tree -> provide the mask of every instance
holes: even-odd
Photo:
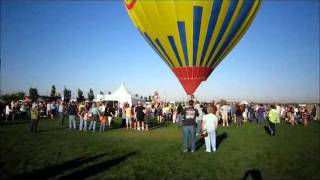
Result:
[[[99,94],[103,95],[104,93],[104,92],[100,90],[100,93]]]
[[[135,94],[135,97],[139,97],[139,95],[137,94]]]
[[[56,97],[56,89],[55,85],[52,85],[50,96],[52,98]]]
[[[65,87],[64,92],[64,102],[69,103],[71,98],[71,90],[70,89],[66,89]]]
[[[88,99],[89,101],[93,101],[94,97],[94,93],[92,89],[90,87],[88,95]]]
[[[5,94],[1,96],[1,99],[7,103],[13,100],[15,101],[19,100],[23,100],[25,95],[25,93],[23,92],[16,92],[18,93],[9,94]]]
[[[26,92],[16,92],[18,93],[14,93],[13,96],[14,96],[16,100],[20,100],[24,99],[25,93]]]
[[[39,96],[38,92],[36,88],[32,88],[32,86],[29,90],[29,96],[32,101],[32,102],[36,102],[37,101]]]
[[[110,93],[112,92],[108,91],[108,95],[112,94]]]
[[[9,94],[5,94],[1,96],[1,99],[6,103],[4,104],[8,103],[13,100],[11,95]]]
[[[78,94],[77,101],[84,101],[85,99],[83,95],[83,91],[79,89],[78,90]]]
[[[61,99],[61,93],[56,93],[56,97],[57,99]]]

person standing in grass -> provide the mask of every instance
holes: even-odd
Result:
[[[96,123],[98,120],[98,108],[97,108],[95,103],[93,103],[91,109],[90,108],[90,113],[92,113],[92,119],[89,127],[89,131],[92,129],[94,133],[96,128]]]
[[[201,126],[202,122],[203,115],[204,115],[203,111],[203,107],[199,104],[201,103],[197,103],[196,105],[195,103],[195,109],[197,110],[199,114],[196,118],[196,135],[200,135]]]
[[[126,116],[125,105],[125,103],[121,109],[120,107],[121,119],[122,119],[121,124],[121,128],[127,127],[126,126]]]
[[[38,107],[36,103],[35,102],[32,104],[31,113],[31,129],[30,127],[31,132],[37,132],[38,125],[39,113]]]
[[[61,123],[61,126],[65,125],[64,124],[64,108],[63,101],[60,101],[59,105],[58,110],[59,119]]]
[[[247,122],[248,120],[248,108],[245,104],[244,107],[243,118],[243,122]]]
[[[140,101],[138,101],[138,105],[135,109],[135,112],[137,120],[137,129],[138,131],[142,130],[143,132],[144,128],[144,121],[145,113],[145,109]]]
[[[162,123],[162,108],[160,103],[158,103],[156,110],[156,115],[158,123]]]
[[[204,115],[203,118],[202,126],[202,130],[206,131],[207,135],[204,139],[205,139],[206,148],[206,152],[211,152],[211,149],[214,153],[216,150],[216,131],[218,124],[218,120],[215,114],[216,110],[216,108],[213,104],[213,106],[209,106],[207,110],[208,112],[208,114]]]
[[[287,116],[289,123],[291,123],[292,126],[295,125],[294,115],[294,111],[293,107],[289,107],[287,112]]]
[[[243,106],[239,105],[236,105],[236,111],[235,115],[236,113],[236,118],[237,126],[240,127],[242,126],[243,116],[243,114],[244,110],[242,109],[244,109]]]
[[[150,122],[153,116],[152,108],[149,106],[144,107],[146,108],[146,117],[144,118],[145,130],[145,131],[149,131],[149,128]]]
[[[22,102],[20,108],[20,113],[21,115],[20,116],[22,120],[26,120],[27,115],[27,111],[26,104],[25,102]]]
[[[131,122],[133,129],[136,129],[137,127],[136,118],[135,107],[136,106],[132,105],[131,110],[132,117],[131,118]]]
[[[270,135],[274,136],[275,134],[276,127],[275,126],[276,124],[279,120],[279,114],[275,107],[275,105],[271,105],[270,108],[268,116],[269,120],[269,125]]]
[[[304,128],[305,127],[309,126],[308,125],[308,111],[305,106],[304,108],[303,106],[302,111],[302,116]]]
[[[106,121],[107,121],[106,118],[107,118],[104,113],[104,110],[103,112],[99,110],[98,115],[99,113],[100,127],[100,132],[103,131],[105,131]]]
[[[174,125],[176,122],[176,118],[177,112],[176,107],[177,106],[173,105],[172,110],[172,121]]]
[[[92,114],[90,113],[89,112],[85,107],[84,109],[83,117],[84,123],[84,125],[82,130],[85,131],[87,131],[87,122],[91,120],[90,119],[89,114]]]
[[[188,151],[191,145],[191,152],[194,152],[195,150],[195,139],[196,141],[195,132],[195,121],[197,116],[199,115],[197,110],[194,107],[194,102],[193,100],[189,100],[188,104],[190,105],[184,109],[184,120],[182,121],[183,131],[183,138],[184,152],[188,152]]]
[[[50,117],[51,111],[51,105],[49,101],[47,101],[46,108],[46,112],[48,119]]]
[[[225,103],[220,109],[221,117],[222,115],[223,126],[228,126],[229,122],[228,124],[228,107]]]
[[[132,128],[131,119],[131,108],[129,104],[127,102],[125,105],[126,120],[126,127],[128,130],[130,126],[130,130]]]
[[[69,104],[67,111],[69,116],[69,129],[76,129],[76,123],[75,119],[76,111],[76,107],[73,101]]]
[[[10,114],[12,111],[7,103],[5,110],[5,122],[7,122],[7,120],[10,115]]]
[[[265,109],[263,105],[261,103],[258,110],[258,124],[261,125],[262,125],[264,117]]]
[[[105,110],[105,116],[107,117],[107,121],[109,122],[107,122],[109,127],[111,126],[112,118],[113,117],[115,113],[113,109],[111,104],[108,104],[106,109]]]
[[[84,119],[85,110],[85,106],[84,103],[81,103],[78,108],[78,115],[80,123],[79,124],[79,130],[81,131],[85,129],[86,129],[86,123]],[[85,123],[85,127],[84,125]]]
[[[85,102],[80,102],[82,103],[78,104],[77,108],[79,120],[80,121],[79,124],[79,130],[83,130],[84,128],[84,124],[86,124],[84,119],[84,115],[86,108]]]
[[[51,105],[50,103],[50,115],[52,120],[54,120],[55,111],[56,111],[55,101],[52,101]]]

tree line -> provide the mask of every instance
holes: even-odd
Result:
[[[48,96],[43,95],[39,95],[37,88],[33,87],[29,87],[29,98],[32,102],[36,102],[40,98],[47,100],[53,101],[58,99],[62,99],[61,94],[56,91],[56,89],[55,85],[52,85],[51,88],[50,95]],[[5,94],[1,96],[1,99],[6,103],[13,101],[23,100],[26,95],[26,93],[21,91],[21,92],[14,93],[10,94]],[[63,101],[67,103],[69,103],[71,99],[71,90],[64,87],[63,94]],[[77,89],[77,101],[82,101],[86,100],[84,93],[81,89]],[[88,94],[87,95],[87,100],[92,101],[94,100],[95,96],[93,91],[90,87]],[[147,101],[151,101],[152,96],[146,97],[140,96],[141,99],[143,99]],[[139,94],[135,94],[135,97],[139,98]],[[104,94],[101,90],[99,94]],[[108,92],[109,96],[111,93],[109,90]]]

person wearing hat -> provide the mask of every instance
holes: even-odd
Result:
[[[30,127],[31,132],[37,132],[38,124],[39,114],[38,107],[36,103],[34,103],[32,104],[31,113],[31,129]]]

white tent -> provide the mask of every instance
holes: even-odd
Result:
[[[121,84],[121,85],[116,91],[109,95],[109,94],[104,95],[104,98],[102,95],[98,97],[97,98],[98,101],[104,100],[105,101],[118,101],[120,106],[121,108],[125,102],[129,103],[130,105],[135,104],[133,105],[137,104],[138,101],[146,101],[143,99],[141,99],[132,95],[127,89],[124,85],[125,84]]]

